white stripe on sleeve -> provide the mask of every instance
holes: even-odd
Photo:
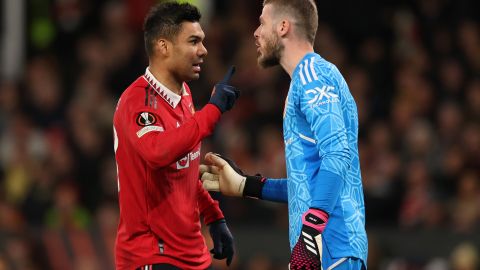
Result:
[[[303,64],[300,64],[300,69],[299,73],[300,77],[301,80],[303,85],[306,85],[306,82],[302,72],[303,68]]]
[[[314,63],[314,57],[311,57],[310,62],[310,70],[314,79],[314,80],[318,80],[318,76],[317,76],[313,65]]]
[[[308,59],[305,59],[304,64],[306,64],[302,67],[304,67],[304,71],[308,82],[312,82],[312,80],[309,74],[308,69],[309,64],[308,63]]]

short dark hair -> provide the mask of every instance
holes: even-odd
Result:
[[[264,0],[263,5],[272,4],[275,9],[275,14],[287,14],[291,16],[296,20],[297,30],[298,28],[298,34],[303,35],[304,38],[312,44],[314,43],[315,38],[318,26],[318,19],[317,8],[314,0]]]
[[[152,7],[146,17],[144,23],[144,39],[146,51],[149,57],[153,54],[154,44],[159,38],[165,38],[171,40],[173,40],[179,32],[181,28],[181,23],[186,21],[191,22],[198,22],[201,17],[199,10],[193,5],[186,3],[179,3],[170,1],[166,1]]]

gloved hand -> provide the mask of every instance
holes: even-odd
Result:
[[[260,175],[251,176],[245,175],[241,169],[230,159],[218,154],[210,153],[206,153],[205,160],[212,165],[200,165],[200,171],[202,183],[204,188],[209,191],[220,191],[223,195],[240,197],[244,196],[256,198],[261,198],[261,194],[264,183],[266,179]]]
[[[228,267],[231,263],[234,255],[233,237],[230,231],[227,226],[225,219],[220,219],[209,224],[209,229],[211,237],[213,241],[214,247],[210,252],[213,254],[215,259],[227,259],[226,263]]]
[[[240,91],[233,86],[229,85],[230,80],[235,71],[235,66],[231,66],[228,70],[223,79],[223,80],[216,84],[213,90],[209,103],[214,104],[223,113],[231,109],[233,106],[236,100],[240,95]]]
[[[301,234],[296,244],[293,249],[290,260],[289,267],[290,270],[321,270],[322,250],[322,234],[328,220],[328,214],[321,210],[313,208],[311,208],[303,214],[302,219],[303,226],[302,227]]]

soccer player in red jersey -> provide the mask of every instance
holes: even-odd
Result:
[[[240,92],[227,83],[234,71],[232,66],[221,82],[215,85],[209,104],[195,112],[189,87],[185,82],[199,78],[202,63],[207,51],[203,44],[204,33],[199,23],[200,14],[196,7],[185,3],[166,2],[153,7],[145,19],[144,28],[145,47],[149,58],[149,68],[124,91],[118,102],[114,117],[114,146],[117,165],[120,217],[115,246],[116,269],[181,269],[202,270],[211,268],[211,259],[201,232],[200,215],[208,226],[215,246],[212,252],[217,260],[226,258],[229,266],[233,256],[233,239],[218,205],[202,187],[198,174],[200,155],[200,143],[203,138],[211,134],[222,113],[232,108]]]

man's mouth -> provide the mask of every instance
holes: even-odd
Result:
[[[201,62],[197,62],[199,63],[195,63],[191,66],[193,66],[193,70],[196,72],[200,72],[201,71],[201,67],[199,66],[203,63]]]
[[[257,48],[257,53],[260,54],[261,52],[261,47],[259,43],[257,42],[255,42],[255,44]]]

